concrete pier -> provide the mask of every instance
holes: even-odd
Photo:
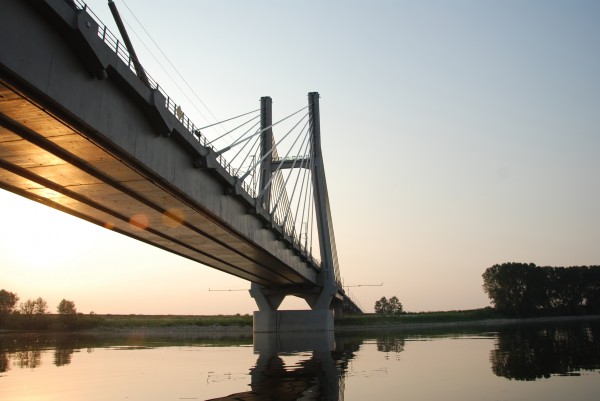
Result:
[[[334,314],[332,309],[320,309],[318,310],[273,310],[255,311],[253,317],[253,333],[286,332],[311,332],[334,331]]]

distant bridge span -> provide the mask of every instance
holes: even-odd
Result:
[[[189,120],[177,113],[171,100],[154,82],[143,82],[123,59],[123,54],[107,45],[106,30],[80,3],[66,0],[3,1],[0,17],[0,187],[104,227],[252,282],[252,294],[262,311],[269,311],[267,321],[282,318],[272,315],[286,295],[301,296],[316,310],[343,309],[356,312],[361,311],[344,292],[341,285],[321,156],[318,117],[318,93],[308,94],[314,148],[312,172],[316,190],[314,197],[322,219],[319,223],[321,260],[314,259],[294,236],[275,220],[267,205],[248,192],[245,185],[202,139]]]

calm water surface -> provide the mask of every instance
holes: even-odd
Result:
[[[524,325],[479,329],[380,332],[333,335],[234,337],[199,338],[195,336],[157,337],[140,334],[128,335],[0,335],[0,400],[347,400],[598,400],[600,396],[600,323],[596,322],[564,325]]]

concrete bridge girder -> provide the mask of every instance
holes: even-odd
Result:
[[[218,160],[219,155],[199,141],[200,132],[190,132],[179,118],[165,108],[166,98],[160,91],[148,87],[98,35],[98,24],[84,11],[76,10],[63,0],[5,0],[0,18],[0,187],[168,251],[251,281],[253,295],[260,309],[277,309],[286,294],[300,296],[314,309],[323,311],[340,304],[341,294],[335,283],[337,260],[320,151],[302,163],[317,165],[317,182],[325,188],[318,201],[324,214],[320,218],[321,230],[332,237],[321,244],[322,249],[333,248],[333,254],[321,255],[325,268],[316,265],[273,220],[262,202],[252,198]],[[265,167],[271,173],[279,162],[272,159]],[[294,163],[285,159],[278,167],[293,168]],[[311,94],[311,108],[315,109],[315,94]]]

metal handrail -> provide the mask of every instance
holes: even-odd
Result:
[[[121,60],[133,73],[137,75],[131,56],[123,44],[108,28],[92,10],[88,7],[86,3],[81,0],[74,0],[77,9],[85,12],[95,21],[98,26],[98,36]],[[208,141],[201,133],[185,113],[181,112],[180,106],[163,90],[158,83],[148,72],[144,70],[150,84],[151,89],[159,91],[165,98],[165,108],[180,121],[193,137],[200,142],[203,146],[207,146]]]

